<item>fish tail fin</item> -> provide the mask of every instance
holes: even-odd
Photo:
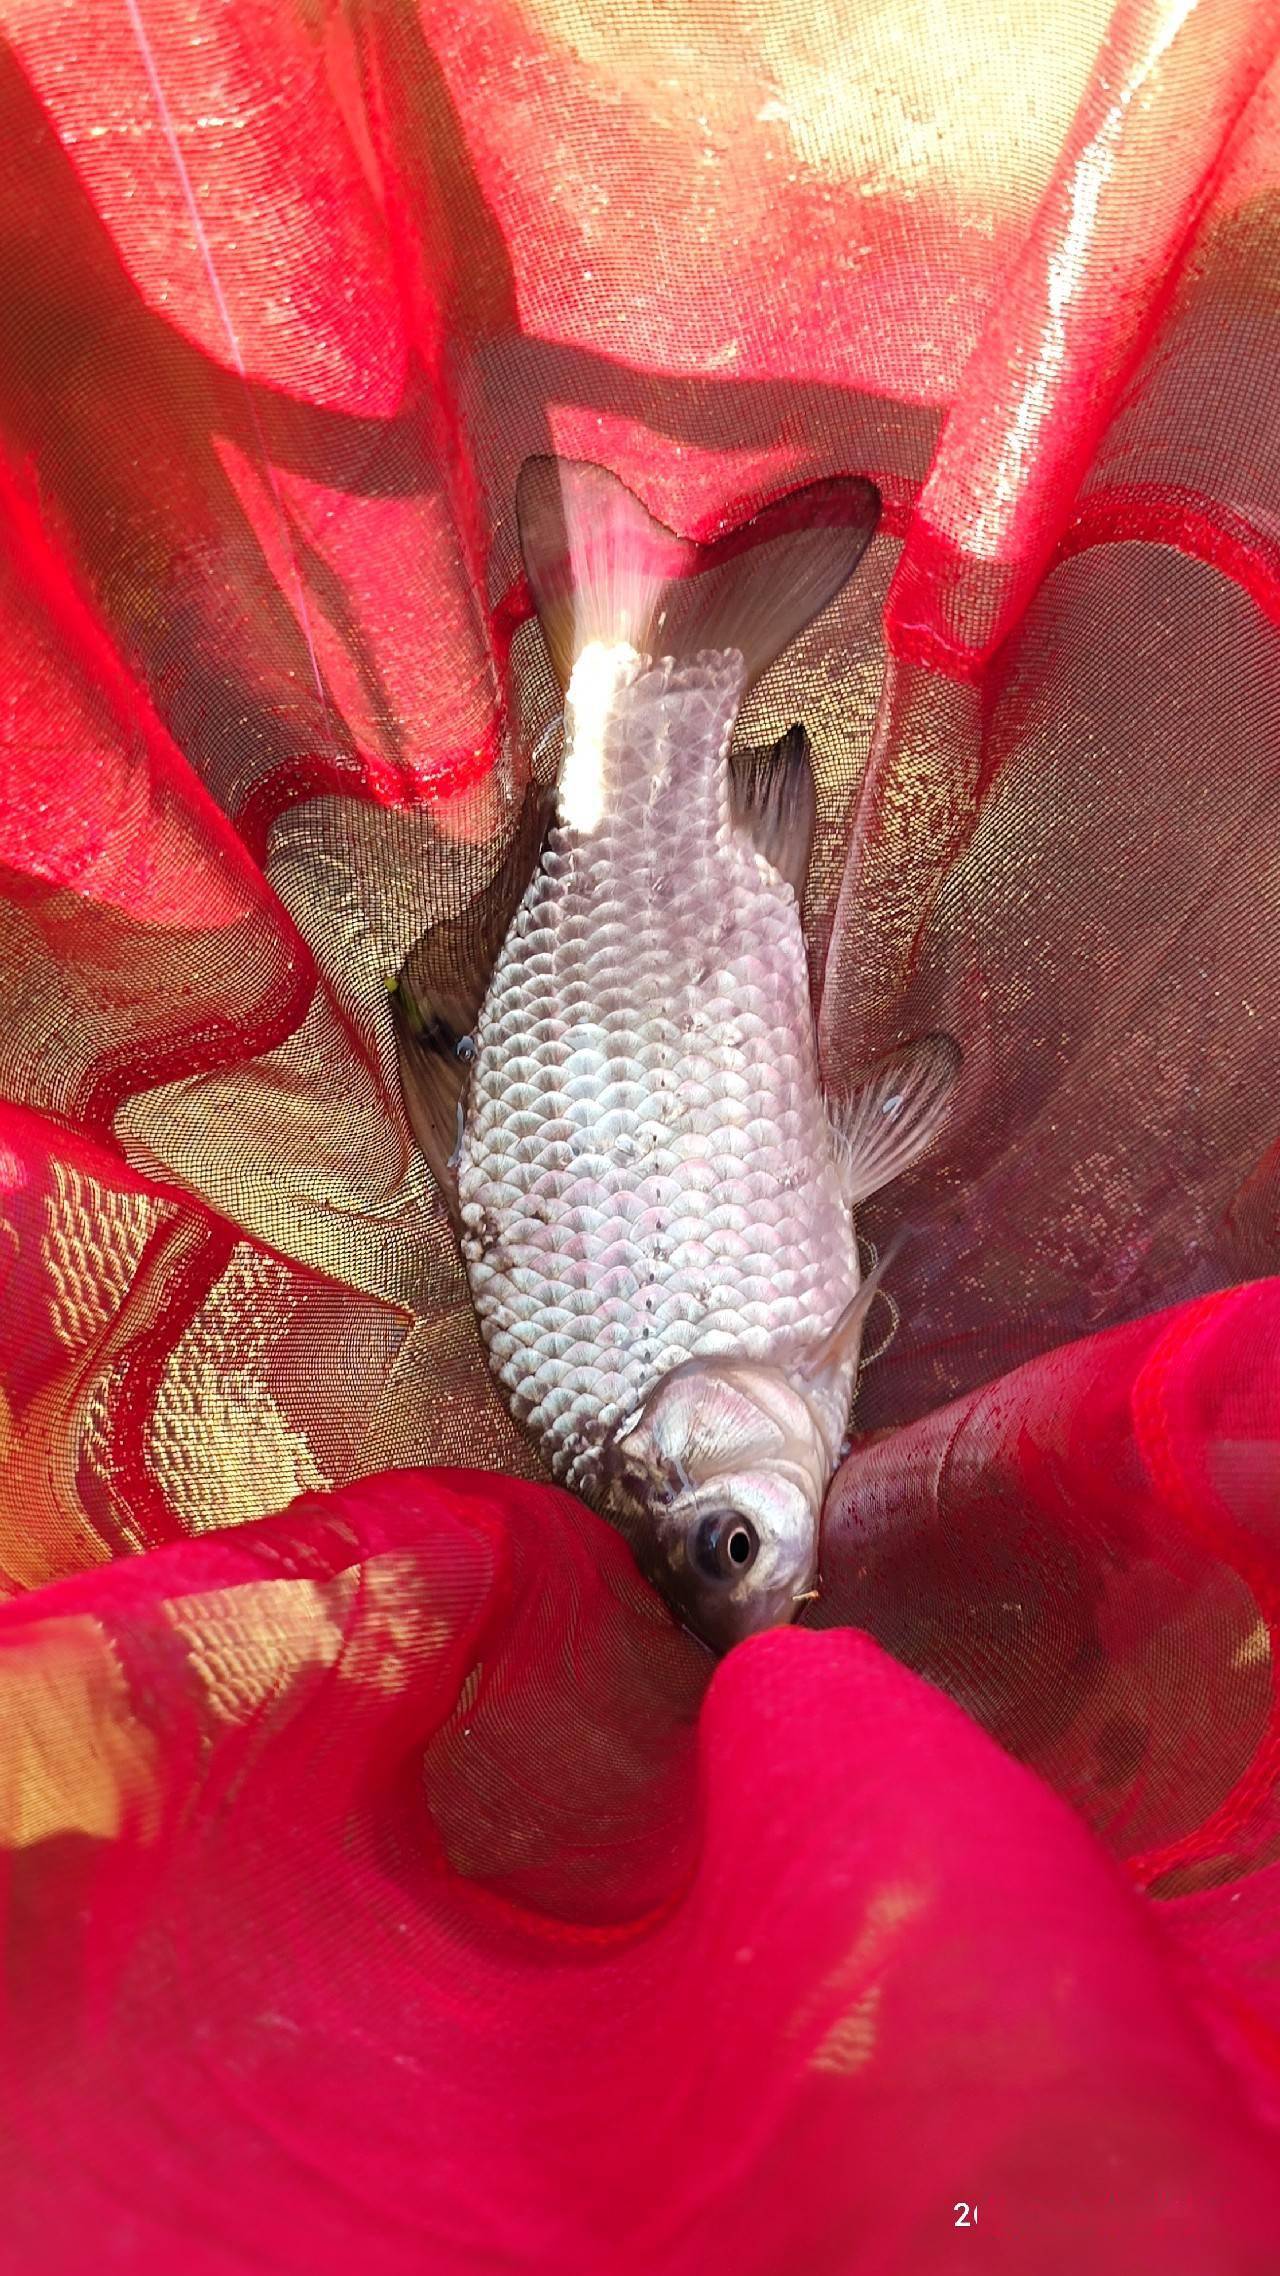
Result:
[[[695,549],[659,524],[620,480],[601,466],[540,456],[525,461],[517,483],[517,521],[525,571],[554,668],[566,688],[578,655],[592,642],[645,649],[668,583],[688,574]]]
[[[581,650],[593,643],[626,643],[641,652],[686,659],[701,650],[739,650],[749,686],[835,597],[856,568],[877,525],[880,501],[875,485],[859,477],[840,477],[809,484],[725,538],[703,546],[677,536],[654,518],[619,478],[599,465],[540,456],[525,461],[517,485],[517,517],[525,571],[555,670],[565,688]]]

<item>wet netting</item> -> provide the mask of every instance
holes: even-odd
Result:
[[[1280,8],[1241,0],[651,0],[2,0],[0,7],[0,1567],[0,1801],[5,1937],[0,2073],[0,2267],[21,2276],[517,2276],[1273,2274],[1280,2263],[1280,1467]],[[889,1046],[945,1028],[965,1052],[958,1106],[935,1152],[865,1212],[868,1238],[913,1229],[892,1281],[901,1326],[860,1387],[857,1437],[830,1500],[820,1602],[717,1664],[672,1622],[613,1531],[550,1485],[492,1391],[447,1225],[401,1112],[386,986],[409,949],[481,894],[555,748],[559,699],[519,570],[512,502],[521,461],[545,450],[606,463],[673,529],[712,538],[822,475],[870,475],[884,495],[880,531],[854,582],[751,697],[745,743],[808,724],[821,806],[807,912],[827,1081],[840,1094]]]

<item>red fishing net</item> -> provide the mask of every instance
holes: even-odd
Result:
[[[1280,9],[1268,0],[1034,0],[1001,15],[973,0],[354,0],[3,0],[0,162],[0,788],[0,1807],[7,1959],[0,2027],[0,2267],[50,2276],[455,2271],[471,2276],[1133,2271],[1269,2276],[1280,2261],[1280,1716],[1274,1654],[1280,1585],[1280,877],[1275,822],[1280,754]],[[482,891],[555,744],[556,695],[519,574],[511,507],[520,462],[545,449],[610,464],[670,526],[706,538],[824,474],[870,474],[885,496],[883,527],[854,584],[751,698],[743,741],[806,721],[819,770],[820,828],[808,908],[828,1081],[844,1091],[887,1046],[942,1027],[965,1049],[959,1108],[934,1154],[866,1213],[873,1240],[905,1221],[897,1338],[861,1383],[858,1443],[833,1490],[820,1603],[715,1668],[642,1586],[616,1536],[549,1486],[491,1390],[448,1231],[400,1109],[385,985],[415,941]]]

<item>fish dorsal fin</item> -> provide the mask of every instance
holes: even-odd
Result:
[[[792,887],[798,903],[804,899],[816,823],[816,794],[808,736],[802,724],[794,724],[773,747],[732,752],[730,762],[730,808],[733,821],[749,836],[758,851]]]
[[[509,848],[493,877],[463,913],[432,929],[410,952],[389,992],[406,1114],[454,1224],[458,1226],[457,1156],[473,1051],[469,1048],[500,949],[541,854],[552,811],[553,794],[541,785],[529,791]]]
[[[407,1118],[456,1231],[461,1227],[457,1181],[457,1150],[461,1136],[469,1063],[464,1056],[467,1027],[455,1032],[455,1022],[437,1012],[430,999],[420,998],[404,967],[389,990],[402,1094]]]
[[[885,1058],[846,1103],[827,1105],[844,1196],[851,1209],[905,1173],[920,1158],[938,1134],[949,1110],[961,1065],[961,1050],[951,1037],[934,1033]]]
[[[726,538],[704,546],[677,536],[655,519],[617,476],[597,465],[542,456],[524,462],[517,484],[517,516],[524,567],[555,670],[566,689],[577,657],[590,643],[627,644],[645,654],[688,658],[703,649],[741,651],[749,686],[834,598],[854,571],[877,525],[880,500],[873,484],[861,478],[834,478],[807,485]]]

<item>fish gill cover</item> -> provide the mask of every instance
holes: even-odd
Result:
[[[0,2025],[0,2267],[29,2276],[554,2270],[558,2276],[1103,2270],[1272,2276],[1280,2231],[1280,1715],[1273,1657],[1280,1590],[1280,913],[1275,831],[1280,743],[1280,11],[1267,0],[1127,4],[710,0],[360,0],[0,0],[0,994],[0,1807],[7,1961]],[[465,923],[554,762],[560,700],[520,571],[513,502],[520,465],[547,453],[605,464],[682,537],[717,541],[816,479],[871,479],[884,512],[858,578],[751,694],[741,734],[758,747],[804,721],[819,807],[805,915],[825,1083],[839,1098],[896,1045],[941,1030],[964,1051],[958,1104],[937,1147],[864,1215],[873,1242],[912,1227],[892,1280],[901,1326],[860,1387],[856,1441],[832,1488],[817,1603],[714,1664],[645,1587],[616,1533],[547,1482],[489,1379],[446,1215],[403,1118],[385,984],[417,941]]]

